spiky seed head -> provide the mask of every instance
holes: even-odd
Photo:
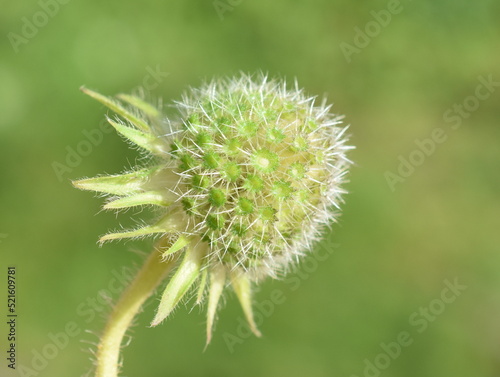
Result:
[[[340,127],[340,117],[330,113],[330,106],[315,103],[315,98],[306,96],[298,87],[288,88],[284,82],[261,76],[243,76],[209,82],[196,89],[190,89],[176,105],[178,113],[176,118],[167,120],[161,117],[161,110],[134,96],[120,95],[121,102],[83,88],[85,92],[117,113],[120,117],[110,122],[120,134],[152,156],[151,166],[120,175],[93,178],[74,182],[75,186],[115,195],[105,208],[124,208],[149,204],[163,208],[163,215],[155,224],[143,228],[105,235],[104,240],[159,234],[161,239],[170,240],[177,237],[177,242],[171,241],[163,254],[168,255],[185,248],[185,257],[165,291],[154,324],[161,322],[170,312],[198,276],[202,276],[198,302],[203,296],[205,282],[209,280],[209,337],[219,296],[227,279],[233,285],[252,329],[258,334],[251,312],[250,283],[266,276],[276,277],[307,251],[319,237],[325,225],[334,220],[341,201],[342,186],[348,165],[345,128]]]

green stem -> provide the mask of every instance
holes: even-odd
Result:
[[[96,377],[118,377],[119,365],[120,350],[123,338],[133,319],[140,309],[145,301],[152,293],[174,266],[177,258],[161,262],[159,250],[155,249],[147,259],[143,266],[127,289],[123,293],[121,297],[111,313],[97,349],[97,360]]]

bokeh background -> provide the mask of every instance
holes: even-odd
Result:
[[[178,98],[186,86],[197,86],[207,77],[259,71],[298,80],[308,93],[328,97],[336,113],[345,114],[356,150],[349,155],[354,162],[342,217],[292,280],[265,282],[256,293],[255,302],[263,305],[277,289],[284,297],[269,310],[260,309],[263,339],[240,333],[241,313],[234,295],[228,293],[211,346],[204,352],[204,310],[184,306],[159,328],[147,328],[155,307],[153,298],[137,320],[131,344],[125,348],[124,376],[230,376],[393,377],[399,376],[500,377],[500,194],[500,84],[494,84],[486,92],[480,78],[500,82],[500,2],[492,0],[351,1],[343,0],[302,1],[228,0],[166,1],[80,1],[2,1],[0,16],[0,177],[1,289],[5,298],[7,265],[18,267],[18,364],[30,369],[12,372],[5,367],[5,299],[0,302],[2,317],[0,376],[80,377],[91,369],[91,354],[86,351],[102,328],[108,307],[99,294],[122,268],[137,266],[152,244],[146,242],[111,243],[99,248],[95,240],[109,229],[131,224],[130,216],[99,212],[103,200],[72,188],[70,179],[121,171],[135,164],[138,155],[113,133],[99,131],[105,109],[77,90],[82,84],[106,94],[129,92],[147,82],[152,97],[163,97],[166,103]],[[435,144],[432,153],[419,160],[418,142],[428,138],[440,128],[447,140]],[[446,303],[440,298],[447,281],[467,287],[452,302]],[[411,344],[388,356],[386,349],[404,333],[410,336]],[[88,152],[81,143],[97,132],[98,141]],[[400,167],[402,159],[419,161],[413,169]],[[382,18],[389,6],[399,11]],[[453,113],[465,102],[469,110]],[[80,147],[79,157],[67,157]],[[69,323],[72,336],[63,336]],[[329,249],[328,258],[316,262]]]

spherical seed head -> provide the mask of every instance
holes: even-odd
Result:
[[[211,264],[222,264],[231,268],[241,266],[255,277],[274,275],[309,249],[325,225],[334,219],[342,191],[340,187],[349,162],[345,156],[346,151],[344,129],[339,127],[339,117],[329,113],[329,107],[323,104],[318,106],[299,89],[288,89],[284,82],[261,77],[243,77],[213,81],[197,89],[191,89],[177,105],[181,115],[174,134],[176,148],[170,156],[176,163],[180,180],[175,190],[182,204],[188,200],[189,206],[182,205],[188,227],[185,232],[199,235],[209,244]],[[202,179],[211,183],[201,186]]]

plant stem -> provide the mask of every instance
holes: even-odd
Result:
[[[127,289],[123,292],[121,297],[111,313],[99,343],[97,353],[96,377],[118,377],[120,351],[122,340],[134,317],[140,310],[143,304],[174,266],[177,258],[172,259],[162,262],[157,248],[155,248]]]

